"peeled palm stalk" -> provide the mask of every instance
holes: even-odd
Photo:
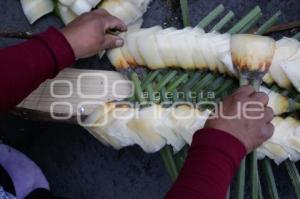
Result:
[[[88,12],[92,10],[92,5],[86,0],[76,0],[70,7],[70,8],[76,15],[80,15],[84,13]]]
[[[93,114],[88,117],[83,126],[93,135],[104,144],[118,149],[136,144],[140,146],[146,153],[154,153],[160,150],[167,144],[173,145],[174,152],[179,152],[186,143],[191,144],[193,134],[197,130],[203,127],[207,118],[208,118],[211,112],[207,110],[203,112],[185,105],[175,107],[165,108],[159,105],[154,105],[140,110],[136,108],[130,108],[126,106],[119,106],[113,103],[108,103],[103,106],[99,107]]]
[[[300,45],[297,40],[289,38],[283,38],[275,43],[273,39],[266,37],[246,34],[238,35],[221,34],[216,32],[206,33],[201,29],[197,28],[186,28],[182,30],[177,30],[173,28],[162,29],[155,26],[155,31],[151,28],[130,31],[126,34],[121,36],[125,39],[125,47],[122,47],[121,53],[115,53],[118,49],[109,50],[109,58],[115,67],[124,69],[129,67],[144,66],[153,69],[172,67],[180,67],[187,70],[192,69],[208,70],[232,76],[238,76],[233,63],[241,65],[243,70],[246,66],[248,71],[255,70],[262,74],[261,72],[266,72],[270,66],[270,72],[265,75],[264,80],[268,85],[275,81],[280,87],[287,89],[292,85],[300,91],[300,73],[297,69],[300,58]],[[251,52],[256,58],[255,60],[251,58]],[[230,51],[233,50],[233,55]]]
[[[52,0],[21,0],[21,4],[24,12],[31,25],[32,24],[37,20],[43,16],[53,11],[54,7]]]
[[[72,10],[65,6],[60,3],[58,3],[58,11],[61,18],[64,23],[64,24],[68,24],[74,20],[77,16]]]
[[[292,161],[298,161],[300,158],[300,137],[299,133],[300,121],[290,117],[284,119],[280,117],[275,117],[272,122],[275,128],[273,136],[261,146],[258,150],[258,158],[262,158],[266,156],[274,160],[278,165],[286,159],[290,159]]]
[[[233,65],[239,75],[240,85],[246,85],[251,84],[257,91],[262,83],[263,76],[269,71],[270,66],[271,66],[275,51],[275,41],[271,38],[258,35],[248,34],[236,34],[231,37],[230,49]]]
[[[292,111],[296,110],[295,106],[296,104],[293,100],[286,97],[265,87],[263,86],[261,86],[259,90],[261,92],[263,92],[267,94],[269,98],[268,106],[273,109],[274,115],[280,115],[284,113],[292,112]]]
[[[232,36],[231,41],[231,52],[233,63],[238,69],[238,71],[257,72],[267,72],[272,62],[275,51],[275,42],[272,38],[257,35],[245,34],[237,34]]]
[[[149,107],[141,109],[135,108],[131,108],[126,105],[120,105],[113,103],[107,103],[102,105],[92,114],[88,117],[83,126],[100,141],[107,146],[111,146],[116,149],[120,149],[127,146],[138,145],[147,153],[154,153],[160,150],[167,144],[171,145],[176,153],[186,144],[191,144],[193,135],[197,130],[203,128],[204,125],[211,112],[208,110],[200,111],[189,106],[183,105],[175,107],[165,108],[159,105],[153,105]],[[300,160],[300,121],[290,117],[284,118],[276,117],[271,121],[275,128],[274,135],[257,149],[259,160],[266,156],[273,160],[278,164],[287,159],[294,161]]]
[[[59,3],[67,7],[69,7],[73,5],[73,3],[77,0],[59,0]]]
[[[110,14],[119,18],[123,21],[129,26],[138,22],[146,11],[148,6],[151,1],[152,0],[105,0],[99,5],[99,9],[100,8],[107,10]]]
[[[285,73],[280,65],[281,62],[287,60],[294,55],[300,47],[298,41],[292,38],[287,38],[285,37],[276,42],[276,49],[272,64],[270,68],[270,75],[275,82],[281,87],[287,89],[288,89],[292,86],[291,82]]]
[[[300,92],[300,78],[299,80],[300,73],[299,69],[300,65],[300,51],[298,48],[298,51],[294,56],[289,58],[289,59],[284,61],[280,63],[280,65],[284,72],[287,76],[287,77],[291,82],[294,87]]]

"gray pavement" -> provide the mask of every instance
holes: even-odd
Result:
[[[157,199],[162,198],[172,184],[167,175],[159,154],[148,155],[144,153],[137,147],[132,147],[118,151],[105,147],[96,140],[80,127],[73,125],[50,123],[31,122],[8,114],[0,119],[0,135],[3,140],[21,150],[38,163],[45,173],[55,194],[76,199],[97,199],[101,198],[110,199]],[[48,15],[33,25],[29,25],[23,14],[18,0],[0,0],[0,31],[7,30],[22,31],[22,30],[38,32],[45,30],[49,26],[63,27],[58,18],[52,15]],[[227,0],[222,2],[228,10],[232,9],[236,14],[238,18],[256,5],[260,5],[264,12],[264,18],[268,18],[280,8],[284,13],[279,21],[284,22],[300,19],[300,0]],[[145,16],[145,27],[166,23],[169,25],[181,27],[179,13],[176,6],[172,13],[165,0],[154,0],[148,12]],[[201,0],[190,0],[192,24],[196,25],[199,20],[222,1],[218,0],[205,1]],[[295,198],[283,166],[279,166],[275,172],[281,198]],[[95,57],[77,62],[75,67],[95,69],[112,69],[107,59],[100,61]],[[12,39],[0,39],[0,48],[20,42]]]

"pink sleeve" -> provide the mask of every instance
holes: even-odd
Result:
[[[31,39],[21,44],[6,48],[0,49],[0,59],[1,63],[0,82],[1,93],[0,98],[0,113],[7,112],[18,104],[43,82],[47,79],[55,77],[60,70],[73,64],[75,61],[74,53],[70,45],[60,31],[51,27],[47,31],[35,36]]]
[[[184,198],[193,199],[207,198],[216,199],[224,199],[233,176],[238,168],[240,163],[246,152],[244,145],[234,137],[227,133],[216,129],[202,129],[195,133],[191,147],[189,151],[187,159],[181,172],[176,182],[165,198],[168,199],[180,199]]]

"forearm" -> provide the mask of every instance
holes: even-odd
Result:
[[[75,59],[72,48],[62,34],[54,28],[50,28],[45,32],[35,36],[34,38],[21,44],[2,49],[0,49],[1,72],[0,73],[0,88],[2,93],[0,96],[0,113],[8,111],[19,103],[43,82],[47,79],[55,77],[58,72],[64,68],[74,63]]]
[[[165,198],[168,199],[187,198],[192,199],[201,198],[224,199],[227,191],[228,186],[229,186],[233,176],[239,166],[241,159],[246,155],[246,149],[236,138],[224,132],[213,129],[204,129],[195,133],[191,147],[185,164],[176,182]]]

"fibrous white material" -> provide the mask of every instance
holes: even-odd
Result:
[[[270,70],[263,79],[268,84],[275,82],[282,88],[289,89],[293,85],[296,89],[300,91],[300,74],[299,70],[300,54],[300,45],[299,41],[289,38],[283,38],[276,42],[272,39],[268,37],[257,36],[245,34],[239,35],[220,34],[216,32],[206,33],[201,29],[197,28],[187,28],[180,30],[173,28],[162,29],[156,26],[154,31],[150,31],[154,28],[141,29],[130,32],[124,35],[125,45],[123,48],[127,48],[126,55],[121,53],[116,56],[109,56],[110,60],[116,68],[124,68],[132,66],[144,66],[153,69],[172,67],[180,67],[187,70],[192,69],[208,70],[232,76],[238,76],[234,66],[234,63],[242,67],[247,67],[247,70],[256,70],[265,71],[270,65]],[[245,42],[251,44],[252,40],[254,45],[248,45],[246,50]],[[119,51],[115,49],[111,51]]]

